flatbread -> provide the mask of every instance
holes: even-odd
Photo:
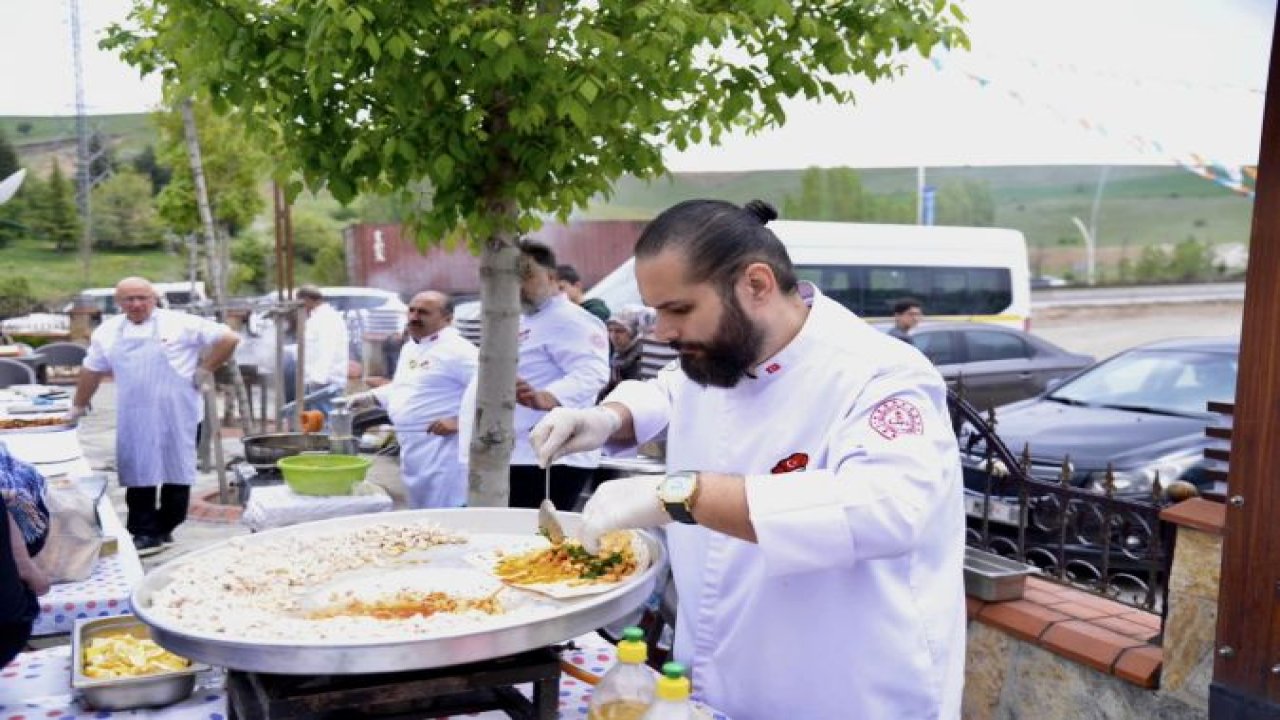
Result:
[[[612,590],[645,571],[652,561],[648,546],[640,534],[628,530],[614,533],[612,543],[626,547],[634,559],[634,568],[616,580],[588,579],[582,578],[551,582],[514,582],[503,578],[499,570],[500,563],[506,559],[523,554],[551,551],[552,545],[546,538],[537,537],[509,546],[468,554],[463,559],[478,569],[512,586],[540,593],[558,599],[566,599],[604,593]],[[577,540],[566,540],[565,545],[578,545]],[[607,540],[602,543],[607,547],[611,542]]]

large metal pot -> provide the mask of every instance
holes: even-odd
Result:
[[[242,441],[246,461],[256,468],[265,468],[274,470],[276,461],[282,458],[298,455],[307,451],[329,451],[329,435],[319,433],[269,433],[245,436]]]

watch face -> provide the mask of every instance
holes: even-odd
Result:
[[[683,502],[693,491],[695,475],[688,473],[680,473],[667,476],[662,485],[660,494],[663,500],[669,502]]]

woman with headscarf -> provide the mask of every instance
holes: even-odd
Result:
[[[611,371],[610,381],[600,395],[602,399],[621,381],[631,379],[640,379],[642,342],[643,336],[649,332],[653,321],[653,311],[645,306],[629,305],[612,314],[606,324],[612,351],[610,363]]]

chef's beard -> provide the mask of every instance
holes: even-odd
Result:
[[[724,304],[724,313],[713,337],[707,342],[691,342],[671,341],[670,346],[680,352],[680,366],[690,379],[702,385],[733,389],[744,377],[751,377],[750,371],[758,362],[764,341],[763,332],[745,314],[735,296],[729,294]],[[691,354],[687,350],[700,351]]]

